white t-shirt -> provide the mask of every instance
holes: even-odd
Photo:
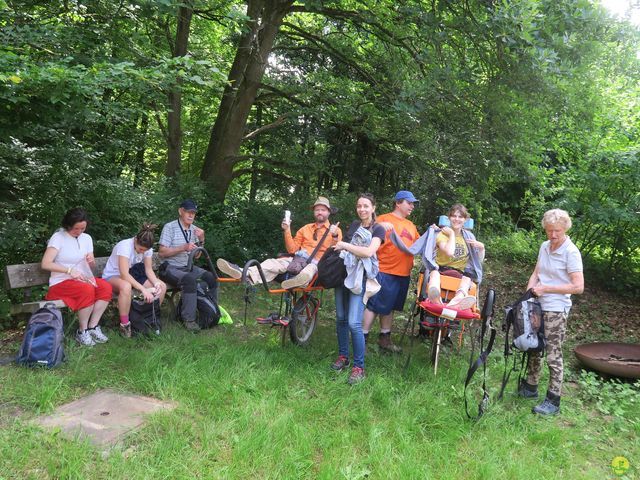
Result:
[[[550,251],[550,243],[548,240],[542,243],[539,253],[538,260],[538,277],[540,282],[544,285],[563,285],[571,282],[570,277],[570,273],[582,272],[583,268],[581,255],[578,249],[568,236],[561,246],[553,252]],[[542,307],[543,311],[560,312],[568,312],[572,305],[570,294],[548,293],[540,296],[539,300]]]
[[[93,252],[93,245],[91,236],[83,232],[78,238],[71,236],[65,229],[60,229],[54,233],[48,242],[47,247],[51,247],[56,249],[57,253],[53,261],[57,264],[64,266],[66,268],[72,267],[84,273],[92,273],[84,271],[89,268],[86,264],[86,255]],[[72,279],[71,276],[61,272],[51,272],[49,280],[49,286],[53,286],[66,280]]]
[[[134,246],[134,238],[130,238],[118,242],[114,248],[106,264],[102,275],[103,279],[107,280],[112,277],[120,275],[120,272],[118,262],[118,257],[126,257],[128,260],[130,268],[136,264],[143,262],[145,257],[152,257],[153,253],[152,248],[143,253],[136,253]]]

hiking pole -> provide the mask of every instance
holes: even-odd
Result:
[[[406,375],[411,358],[413,350],[414,342],[415,319],[419,312],[415,312],[417,303],[415,303],[412,311],[410,319],[408,319],[405,326],[405,330],[403,334],[406,334],[407,329],[410,322],[411,324],[411,337],[410,341],[409,350],[405,363],[403,367],[403,375],[406,376]]]
[[[241,278],[241,283],[245,285],[244,303],[245,302],[243,325],[244,324],[245,335],[248,334],[247,327],[248,306],[251,302],[251,294],[255,292],[252,284],[249,280],[249,267],[256,266],[262,281],[262,284],[267,292],[269,291],[265,275],[262,270],[260,262],[254,259],[251,259],[245,263]]]
[[[435,347],[434,364],[434,376],[438,375],[437,374],[438,362],[439,358],[440,344],[442,328],[440,323],[442,319],[439,316],[438,320],[437,335],[435,342],[434,349]]]

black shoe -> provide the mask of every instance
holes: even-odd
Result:
[[[192,320],[190,320],[184,322],[185,327],[188,331],[193,332],[197,332],[201,330],[200,326],[198,325],[196,321]]]
[[[537,385],[531,385],[527,383],[527,382],[523,380],[521,382],[517,392],[519,397],[530,399],[537,399],[539,395],[538,392]]]

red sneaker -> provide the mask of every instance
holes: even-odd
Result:
[[[358,383],[365,379],[365,373],[363,368],[357,367],[353,367],[350,375],[348,379],[348,383],[351,385],[357,384]]]
[[[341,371],[347,367],[348,367],[350,363],[348,357],[341,355],[340,355],[335,362],[331,365],[331,369],[335,370],[336,371]]]

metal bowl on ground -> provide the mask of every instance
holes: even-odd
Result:
[[[579,361],[585,366],[595,371],[613,376],[635,379],[640,378],[640,344],[634,344],[607,342],[596,342],[598,343],[583,344],[576,347],[574,352]]]

